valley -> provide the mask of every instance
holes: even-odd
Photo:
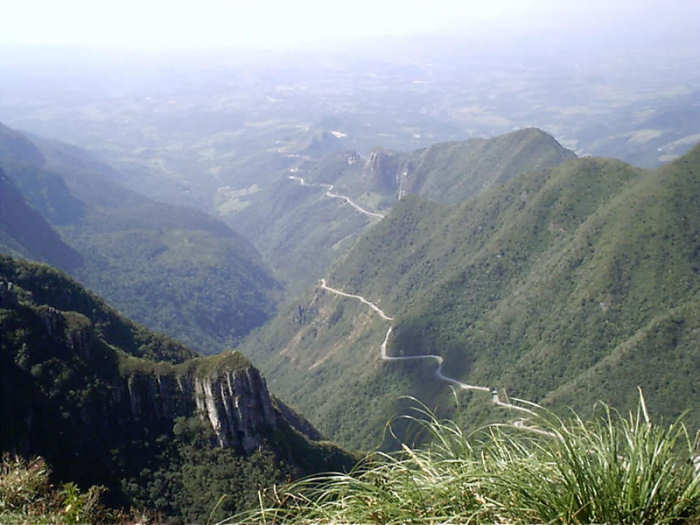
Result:
[[[70,0],[60,5],[8,5],[6,31],[0,32],[0,391],[0,523],[266,524],[271,523],[565,523],[696,524],[700,518],[700,57],[699,6],[692,2],[543,3],[539,2],[445,3],[363,2],[341,8],[324,2],[227,3],[90,5]],[[12,19],[20,12],[33,21],[27,27]]]
[[[11,199],[10,209],[23,203],[36,217],[32,219],[24,212],[15,212],[5,224],[14,225],[15,248],[8,253],[46,262],[62,268],[113,302],[123,311],[153,329],[168,332],[208,355],[232,345],[270,316],[280,287],[251,243],[221,222],[193,208],[156,202],[113,182],[114,170],[85,151],[59,142],[30,137],[0,125],[0,168],[18,193],[16,198],[4,193],[0,199]],[[39,235],[39,220],[44,231],[41,241],[22,238]]]
[[[376,151],[365,159],[354,153],[333,153],[277,179],[286,217],[300,217],[294,228],[303,242],[298,249],[316,262],[300,268],[287,251],[279,255],[304,276],[278,296],[277,311],[238,342],[241,354],[217,353],[210,363],[174,365],[120,357],[119,374],[155,375],[160,385],[154,399],[132,401],[132,418],[141,413],[139,406],[166,403],[173,390],[210,393],[207,403],[195,401],[217,450],[240,450],[248,458],[250,438],[229,431],[224,384],[198,385],[192,370],[227,371],[222,363],[248,356],[261,369],[274,392],[295,402],[293,409],[278,401],[275,410],[313,440],[325,435],[349,449],[391,451],[413,436],[411,397],[431,405],[438,417],[448,417],[471,430],[487,424],[507,425],[533,436],[553,437],[536,408],[539,404],[557,413],[571,405],[585,415],[596,398],[623,408],[633,401],[634,383],[643,385],[648,405],[656,412],[674,418],[683,407],[692,426],[699,417],[690,400],[696,398],[698,383],[678,377],[677,368],[696,378],[698,289],[696,247],[700,221],[697,213],[698,149],[661,168],[646,171],[612,159],[578,158],[541,130],[525,129],[492,139],[440,144],[409,153]],[[15,206],[5,207],[3,247],[11,254],[57,262],[80,278],[105,233],[127,231],[153,220],[142,207],[162,210],[157,242],[181,241],[183,228],[238,235],[200,212],[151,202],[97,176],[108,169],[82,152],[5,129],[6,144],[24,144],[26,157],[4,157],[6,194],[15,196]],[[120,494],[121,501],[140,501],[133,489],[159,485],[158,477],[182,466],[181,449],[135,449],[128,454],[160,454],[158,474],[132,477],[132,491]],[[72,310],[72,303],[34,293],[5,301],[5,307],[32,301]],[[298,468],[319,468],[336,460],[349,467],[352,455],[323,448],[313,453],[321,463]],[[51,244],[28,237],[20,217],[34,216],[32,210]],[[208,246],[205,238],[185,232],[188,264]],[[118,235],[109,243],[132,266],[138,254]],[[55,452],[38,443],[34,445],[62,474],[75,479],[79,474],[63,468]],[[299,439],[294,433],[273,438],[269,467],[282,459],[273,450]],[[234,464],[240,452],[212,453],[200,442],[192,452],[202,458],[229,454]],[[112,189],[112,196],[96,194],[88,183],[90,177]],[[5,278],[11,286],[34,286],[11,272]],[[164,420],[160,435],[186,431]],[[453,184],[462,169],[468,169],[470,185]],[[231,375],[231,393],[259,388],[236,383]],[[272,273],[263,271],[251,280],[264,284]],[[308,234],[331,229],[320,243]],[[256,261],[254,247],[236,248]],[[201,359],[183,348],[178,359]],[[392,421],[391,438],[385,436],[386,421]],[[149,359],[168,359],[156,349]],[[78,161],[85,163],[79,171],[67,167]],[[49,180],[54,192],[39,189]],[[296,410],[310,418],[297,421]],[[623,367],[627,381],[617,379]],[[475,154],[479,164],[466,164]],[[444,195],[437,203],[428,197]],[[166,512],[181,512],[171,505]]]
[[[408,195],[385,218],[363,234],[330,271],[333,288],[324,279],[318,292],[311,289],[242,345],[266,371],[274,387],[303,403],[299,408],[331,435],[353,447],[376,447],[384,422],[402,411],[395,401],[401,393],[437,403],[453,417],[484,421],[499,417],[489,412],[483,399],[463,393],[459,410],[450,405],[450,393],[436,381],[425,382],[436,370],[421,360],[440,364],[439,374],[463,384],[505,385],[511,395],[555,407],[562,402],[583,408],[589,403],[580,391],[590,373],[600,373],[627,344],[634,344],[640,354],[653,356],[653,341],[645,341],[646,323],[658,322],[634,306],[627,312],[627,298],[643,296],[645,301],[686,305],[677,311],[683,319],[671,354],[684,365],[652,358],[656,372],[673,377],[674,366],[682,366],[692,377],[697,349],[692,342],[698,282],[692,247],[697,234],[695,152],[659,171],[645,171],[608,159],[573,159],[553,168],[517,177],[460,205],[444,207]],[[373,438],[367,427],[347,431],[343,419],[361,417],[352,407],[360,399],[381,411]],[[354,307],[344,306],[319,293],[325,291],[363,303],[383,322],[390,321],[392,333]],[[392,371],[376,362],[376,347],[383,338],[387,356],[426,356],[407,360]],[[678,414],[676,404],[662,390],[647,392],[648,402],[658,411]],[[663,275],[658,265],[671,264],[679,280],[671,287],[644,275]],[[670,262],[664,235],[683,238],[679,245],[688,247]],[[563,373],[558,380],[540,360],[553,360],[560,351]],[[634,234],[659,241],[659,253],[650,242],[634,244]],[[349,399],[333,397],[330,392],[341,388],[352,395]],[[691,380],[684,395],[690,400],[698,388]],[[625,272],[628,285],[609,272]],[[608,400],[601,386],[589,391]],[[665,222],[644,218],[661,212]],[[367,296],[383,298],[381,306],[368,300]],[[576,297],[606,297],[596,301],[572,299]],[[546,328],[549,315],[558,329]],[[625,223],[628,214],[637,214],[633,223]],[[574,267],[581,274],[574,279],[569,273]],[[570,323],[572,332],[564,333],[563,323]],[[540,322],[530,323],[536,310]],[[648,366],[640,359],[638,372]],[[698,416],[689,406],[692,421]],[[615,388],[607,396],[622,394]],[[616,236],[625,231],[624,243]],[[341,378],[354,377],[350,385]]]

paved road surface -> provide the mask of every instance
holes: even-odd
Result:
[[[385,215],[367,210],[358,205],[347,196],[335,193],[333,191],[334,186],[329,184],[317,183],[306,183],[303,177],[295,176],[289,176],[288,178],[296,182],[302,186],[311,187],[320,187],[326,189],[325,195],[330,198],[340,199],[348,204],[357,211],[368,216],[381,219],[385,217]]]
[[[394,326],[390,325],[387,330],[385,337],[380,347],[380,357],[384,361],[433,360],[438,364],[434,374],[437,379],[453,385],[458,388],[465,390],[487,392],[491,394],[493,404],[500,407],[521,412],[532,416],[536,414],[530,409],[512,403],[501,398],[497,389],[493,387],[467,384],[443,374],[443,368],[444,360],[442,356],[430,354],[407,356],[388,356],[386,348]],[[383,214],[372,212],[361,207],[347,196],[332,192],[334,185],[317,183],[306,183],[303,177],[295,176],[287,177],[302,186],[311,187],[320,187],[326,189],[325,195],[330,198],[340,199],[347,203],[358,212],[374,218],[384,218]],[[321,279],[321,288],[337,295],[359,301],[366,305],[384,320],[390,322],[394,320],[374,303],[359,295],[347,293],[335,288],[328,286],[325,279]],[[530,427],[525,424],[525,420],[521,419],[514,423],[515,427],[544,435],[553,436],[553,434],[534,427]]]
[[[442,356],[430,354],[426,354],[409,356],[388,356],[386,348],[394,326],[389,325],[384,339],[380,347],[380,355],[382,360],[391,361],[426,360],[434,360],[438,365],[434,375],[440,380],[451,384],[461,389],[466,390],[487,392],[491,394],[493,404],[500,407],[518,411],[534,416],[535,412],[530,409],[502,400],[496,388],[484,386],[467,384],[443,374],[442,371],[444,360]],[[376,313],[384,320],[389,322],[394,321],[392,317],[388,315],[374,303],[359,295],[347,293],[335,288],[329,286],[324,278],[320,280],[321,288],[339,296],[357,300],[366,305]],[[527,430],[540,433],[547,435],[551,435],[550,433],[531,427],[526,426],[524,420],[520,420],[515,422],[514,426]]]

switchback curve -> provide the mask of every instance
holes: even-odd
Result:
[[[441,355],[427,354],[408,356],[388,356],[387,351],[387,345],[394,327],[390,324],[380,348],[380,357],[384,361],[433,360],[438,364],[434,374],[437,379],[451,384],[460,389],[465,390],[487,392],[492,395],[492,403],[496,406],[525,413],[531,416],[537,415],[532,410],[501,399],[497,388],[478,385],[471,385],[442,374],[444,359]],[[379,306],[360,295],[347,293],[335,288],[328,286],[325,277],[319,281],[321,288],[339,296],[357,300],[366,305],[384,320],[392,323],[394,319],[383,311]],[[522,419],[515,423],[515,427],[536,432],[551,435],[550,433],[531,427],[526,426]]]
[[[347,196],[333,192],[334,185],[322,183],[306,183],[303,177],[295,176],[289,176],[288,178],[296,182],[302,186],[311,187],[320,187],[326,189],[325,195],[330,198],[340,199],[348,204],[358,212],[373,218],[383,219],[385,215],[375,212],[370,211],[358,205]]]

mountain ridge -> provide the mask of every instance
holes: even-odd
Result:
[[[45,261],[67,269],[73,268],[82,264],[82,257],[72,248],[63,242],[58,233],[47,223],[43,217],[28,204],[21,193],[9,179],[0,167],[0,244],[5,245],[8,252],[21,256],[32,256]]]
[[[16,254],[57,264],[112,301],[124,312],[155,329],[167,332],[208,353],[215,353],[235,344],[243,335],[266,320],[274,310],[274,303],[281,288],[252,245],[222,222],[196,209],[155,202],[119,185],[114,170],[80,149],[53,141],[31,138],[3,127],[0,131],[0,164],[25,201],[49,223],[68,253],[78,252],[71,260],[46,259],[39,248],[32,250],[12,250]]]
[[[358,212],[339,199],[328,199],[324,194],[328,185],[333,185],[333,193],[345,196],[367,211],[380,215],[393,207],[408,194],[415,193],[438,202],[446,203],[474,196],[492,184],[498,184],[521,173],[555,165],[576,156],[540,129],[529,128],[498,137],[437,144],[429,148],[408,152],[396,152],[379,149],[372,150],[366,158],[353,151],[330,153],[317,160],[300,158],[271,188],[259,188],[255,191],[238,191],[237,204],[230,213],[224,213],[223,218],[235,228],[250,235],[265,258],[296,292],[323,275],[334,259],[342,255],[354,241],[354,237],[370,226],[374,219]],[[303,180],[308,184],[299,189],[297,180]]]
[[[223,514],[254,504],[258,485],[266,486],[287,477],[351,467],[355,457],[331,444],[319,441],[321,435],[304,419],[268,392],[264,379],[243,355],[234,351],[201,358],[178,343],[128,321],[63,273],[49,267],[0,256],[0,379],[0,414],[5,423],[0,438],[0,448],[27,455],[43,455],[59,480],[76,482],[83,487],[97,483],[109,487],[111,504],[138,506],[191,520],[201,520],[210,514],[222,492],[238,495],[221,509]],[[209,487],[200,486],[196,480],[206,472],[209,477]]]
[[[581,391],[582,380],[575,381],[640,330],[655,317],[679,305],[684,316],[679,337],[666,339],[660,349],[669,358],[656,368],[671,386],[653,382],[647,394],[649,403],[659,413],[675,418],[681,409],[667,392],[683,392],[683,407],[697,393],[690,376],[672,374],[675,364],[692,371],[698,350],[689,339],[698,286],[697,233],[700,229],[697,178],[699,146],[680,159],[657,170],[642,170],[612,159],[583,158],[517,177],[466,202],[448,207],[410,196],[403,199],[385,219],[366,232],[349,253],[329,271],[329,282],[335,287],[377,303],[396,319],[388,350],[391,355],[439,354],[445,359],[445,374],[469,383],[507,387],[518,397],[561,405],[564,395],[546,395],[571,382]],[[385,331],[357,306],[324,296],[321,290],[310,290],[298,301],[305,315],[286,310],[244,349],[261,364],[276,389],[294,397],[313,422],[337,439],[355,445],[374,446],[381,427],[376,426],[374,438],[343,421],[343,412],[355,413],[347,403],[329,397],[325,389],[334,385],[340,369],[354,377],[350,397],[364,399],[373,392],[386,420],[397,411],[389,396],[411,393],[470,424],[493,417],[486,406],[468,393],[461,398],[459,410],[451,407],[445,389],[430,383],[428,365],[376,363],[376,355]],[[641,361],[618,391],[612,383],[593,400],[591,388],[576,404],[590,407],[596,399],[620,402],[622,409],[634,394],[633,377],[647,377],[648,363]],[[402,379],[392,374],[401,369]],[[638,351],[650,352],[647,344]]]

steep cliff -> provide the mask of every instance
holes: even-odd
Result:
[[[362,177],[366,186],[369,190],[384,193],[395,193],[400,186],[403,160],[399,154],[383,150],[373,150],[369,154],[363,168]]]
[[[207,358],[199,358],[176,365],[169,365],[123,356],[120,365],[122,382],[117,391],[119,402],[128,407],[129,418],[134,422],[155,421],[173,421],[177,418],[196,416],[209,425],[213,433],[212,444],[221,447],[234,448],[243,452],[251,452],[260,446],[267,435],[285,423],[282,415],[275,407],[264,380],[256,369],[249,364],[240,354],[233,352]]]
[[[270,394],[263,378],[243,355],[230,351],[211,357],[187,356],[179,345],[130,323],[65,276],[45,266],[16,261],[5,257],[0,263],[0,417],[4,424],[0,433],[0,450],[45,456],[60,479],[109,486],[115,503],[144,504],[169,513],[197,518],[172,502],[179,497],[186,505],[187,479],[188,469],[228,465],[228,474],[219,476],[230,485],[231,471],[239,483],[247,475],[257,478],[246,483],[249,491],[287,476],[350,467],[353,457],[332,446],[313,442],[320,437],[312,427]],[[144,357],[154,355],[169,359],[158,361]],[[211,508],[221,494],[211,494]]]

